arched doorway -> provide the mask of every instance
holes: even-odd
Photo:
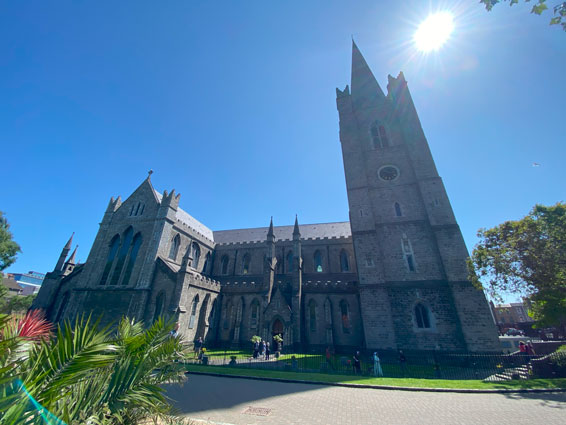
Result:
[[[284,337],[284,326],[281,320],[279,319],[275,319],[272,326],[272,341],[271,345],[273,348],[273,350],[276,350],[277,345],[278,345],[274,338],[276,335],[280,335],[283,339]]]

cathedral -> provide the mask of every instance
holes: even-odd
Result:
[[[126,200],[111,198],[86,263],[76,264],[74,252],[67,260],[72,240],[65,246],[53,272],[48,273],[32,308],[42,308],[50,320],[57,322],[84,313],[102,314],[104,324],[126,316],[150,323],[160,316],[175,317],[181,334],[190,342],[202,336],[207,345],[237,346],[248,343],[255,334],[270,342],[275,335],[282,335],[284,345],[302,349],[316,347],[435,350],[458,352],[500,352],[496,329],[484,293],[472,286],[467,277],[467,249],[436,167],[403,74],[388,78],[387,95],[383,92],[355,43],[353,43],[351,85],[336,90],[342,151],[350,217],[348,222],[301,224],[298,218],[290,225],[214,231],[179,207],[180,193],[154,190],[150,174]]]

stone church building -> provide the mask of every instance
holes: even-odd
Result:
[[[338,348],[365,347],[369,349],[437,349],[449,351],[499,351],[497,333],[485,296],[468,282],[466,263],[468,253],[442,181],[438,174],[403,74],[389,79],[385,95],[357,47],[353,43],[351,86],[336,91],[342,151],[350,215],[350,222],[300,224],[296,218],[294,225],[213,231],[179,207],[180,195],[173,191],[160,193],[153,188],[150,176],[125,200],[111,198],[86,263],[76,265],[74,252],[68,260],[71,239],[65,247],[53,272],[47,274],[33,308],[43,308],[50,320],[57,322],[84,312],[102,313],[106,323],[127,315],[149,323],[161,316],[176,316],[180,332],[190,341],[202,336],[208,344],[239,345],[258,335],[269,341],[276,334],[282,335],[285,345],[314,348],[331,345]]]

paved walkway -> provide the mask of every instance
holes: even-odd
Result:
[[[405,425],[438,425],[443,424],[456,425],[531,425],[538,424],[551,425],[566,424],[566,393],[470,394],[415,392],[352,388],[216,377],[192,374],[185,386],[167,386],[168,394],[181,414],[191,418],[226,424],[264,424],[268,425],[307,424],[325,424],[356,425],[368,424]]]

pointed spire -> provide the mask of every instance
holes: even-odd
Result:
[[[298,216],[296,215],[294,227],[293,236],[299,236],[300,238],[300,233],[298,221]]]
[[[65,260],[71,248],[72,240],[74,235],[74,231],[70,238],[62,250],[59,258],[56,264],[54,271],[63,271],[64,266],[65,264]]]
[[[368,65],[357,46],[354,40],[352,40],[352,63],[351,86],[351,93],[354,98],[364,98],[371,99],[375,97],[384,98],[385,96]]]
[[[70,264],[75,265],[76,263],[76,254],[78,247],[78,245],[76,245],[76,246],[72,253],[70,257],[67,261],[66,264]]]
[[[274,236],[273,219],[272,215],[271,217],[269,229],[267,235],[268,238],[273,238]]]
[[[72,244],[72,240],[75,232],[73,232],[70,238],[66,244],[64,248],[65,249],[68,251],[70,250]]]

